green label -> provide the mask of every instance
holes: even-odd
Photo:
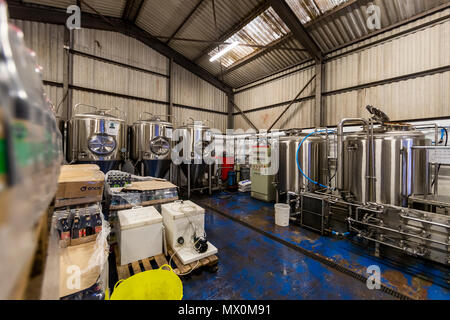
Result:
[[[7,170],[6,161],[7,156],[6,153],[6,143],[4,139],[0,139],[0,175],[2,175],[6,174]]]
[[[32,156],[32,152],[30,149],[31,147],[29,141],[29,137],[28,130],[25,125],[17,121],[13,126],[13,142],[14,154],[18,163],[21,167],[25,167],[30,165],[30,161]]]

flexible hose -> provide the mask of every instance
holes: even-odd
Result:
[[[311,136],[316,134],[325,132],[330,133],[335,133],[335,131],[321,130],[319,131],[313,132],[306,136],[301,142],[297,150],[296,156],[296,160],[297,166],[302,175],[309,181],[314,184],[326,189],[333,189],[329,186],[326,186],[317,182],[313,180],[305,174],[301,168],[298,157],[300,149],[305,141]]]
[[[444,143],[444,136],[446,137],[445,144],[443,145],[447,146],[448,144],[448,132],[447,128],[441,128],[441,140],[440,144]],[[433,181],[431,185],[432,188],[435,184],[438,177],[434,177]],[[439,164],[438,167],[437,173],[439,174],[441,168],[441,164]],[[439,144],[438,143],[436,140],[435,145]]]

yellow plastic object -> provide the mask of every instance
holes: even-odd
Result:
[[[139,273],[125,280],[121,280],[116,283],[114,290],[109,300],[181,300],[183,296],[183,288],[181,280],[173,271],[169,265],[165,265],[158,269]]]

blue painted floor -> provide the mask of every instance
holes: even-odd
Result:
[[[185,297],[193,299],[228,299],[232,298],[255,299],[382,299],[391,297],[381,292],[368,291],[364,283],[319,263],[314,259],[308,257],[285,245],[230,219],[232,217],[291,245],[298,246],[316,256],[327,259],[342,267],[367,277],[367,267],[378,264],[382,273],[382,283],[393,290],[414,299],[450,299],[449,281],[450,277],[450,270],[444,266],[402,255],[398,253],[386,253],[383,259],[375,257],[371,254],[370,250],[353,241],[322,236],[296,226],[281,228],[274,225],[274,214],[273,205],[252,199],[248,194],[218,194],[211,197],[195,200],[200,204],[215,209],[207,211],[206,226],[209,240],[219,249],[220,272],[216,274],[194,276],[185,283]],[[215,211],[222,212],[230,217],[225,217]]]
[[[208,238],[219,250],[219,271],[215,273],[203,272],[183,281],[184,291],[184,299],[202,300],[215,299],[259,299],[268,300],[279,299],[283,300],[316,299],[393,299],[393,297],[380,291],[369,290],[364,283],[344,274],[334,270],[298,252],[251,229],[207,209],[205,225]]]

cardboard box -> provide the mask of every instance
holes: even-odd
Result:
[[[126,199],[128,196],[132,200],[137,202],[133,205],[146,206],[152,206],[160,204],[169,203],[178,200],[178,193],[174,194],[170,197],[166,197],[157,199],[148,199],[147,194],[161,190],[173,190],[177,188],[175,185],[167,181],[153,180],[149,181],[144,181],[132,182],[132,184],[122,188],[116,190],[111,193],[112,202],[116,203],[118,199]],[[111,203],[110,208],[111,211],[122,210],[132,208],[133,204],[128,203],[114,204]],[[136,193],[130,193],[130,191],[134,192]],[[152,197],[150,194],[150,198]]]
[[[66,165],[61,167],[61,173],[74,170],[89,170],[100,171],[100,167],[98,165],[92,164],[79,164],[75,165]]]
[[[58,182],[58,188],[56,194],[55,207],[72,206],[70,205],[98,202],[102,200],[104,184],[104,175],[96,165],[72,165],[68,166],[63,166],[61,172]]]
[[[169,189],[176,188],[176,186],[170,182],[168,181],[163,181],[154,180],[150,181],[134,182],[130,185],[129,185],[122,189],[123,190],[136,191],[142,191],[140,192],[149,191],[160,190],[165,189]]]

